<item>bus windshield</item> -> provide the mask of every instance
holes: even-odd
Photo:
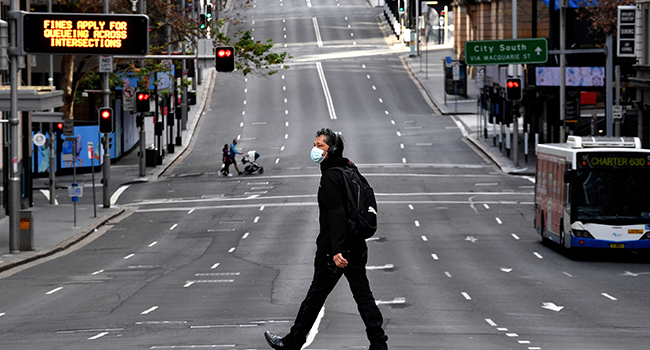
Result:
[[[580,221],[584,223],[596,223],[617,225],[650,224],[650,169],[584,169],[577,169],[576,179],[572,184],[572,188],[574,205],[575,221]]]

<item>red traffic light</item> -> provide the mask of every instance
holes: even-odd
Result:
[[[513,81],[511,80],[507,82],[507,87],[510,88],[517,88],[519,87],[519,83],[517,81]]]
[[[221,58],[226,57],[230,57],[232,54],[232,50],[228,49],[219,49],[217,52],[217,56]]]
[[[140,101],[145,101],[149,99],[150,97],[151,96],[147,93],[138,93],[137,95],[137,99]]]
[[[107,119],[111,118],[111,111],[109,110],[102,110],[100,114],[100,117],[103,119]]]
[[[63,130],[64,126],[65,125],[61,122],[56,124],[56,129],[59,130]]]

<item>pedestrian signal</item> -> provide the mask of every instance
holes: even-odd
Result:
[[[506,85],[506,100],[511,101],[519,101],[523,98],[522,87],[522,78],[508,78]]]
[[[216,71],[221,72],[230,72],[234,71],[235,67],[235,56],[233,47],[216,47],[216,60],[215,65]]]
[[[136,111],[139,112],[149,112],[150,110],[150,94],[147,92],[138,92],[136,95]]]
[[[103,107],[99,109],[99,131],[102,133],[111,133],[115,130],[113,128],[113,123],[114,117],[112,108],[108,107]]]

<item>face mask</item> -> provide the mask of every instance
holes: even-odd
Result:
[[[314,162],[319,163],[321,163],[325,158],[325,151],[317,147],[313,147],[311,151],[311,158]]]

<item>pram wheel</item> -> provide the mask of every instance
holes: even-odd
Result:
[[[260,167],[258,171],[259,174],[263,174],[264,172],[264,168],[262,167]]]

